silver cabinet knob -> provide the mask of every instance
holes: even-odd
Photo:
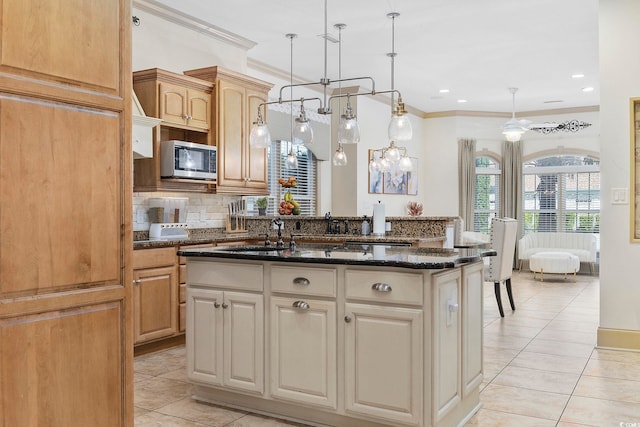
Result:
[[[450,312],[457,312],[459,309],[459,305],[458,303],[450,302],[448,304],[448,308]]]
[[[382,292],[391,292],[392,290],[391,286],[389,284],[383,283],[376,283],[372,285],[372,290]]]
[[[297,277],[293,279],[293,284],[297,285],[306,286],[310,285],[310,280],[306,278],[302,277]]]
[[[228,308],[228,304],[224,303],[222,305],[223,310],[224,309]]]
[[[307,310],[311,307],[310,306],[307,302],[300,300],[296,301],[295,301],[292,306],[295,308],[297,308],[303,310]]]
[[[346,323],[350,323],[352,320],[353,319],[349,316],[347,314],[344,318],[344,320]]]
[[[142,280],[138,279],[134,280],[133,279],[133,284],[136,285],[138,285],[142,283]]]
[[[214,302],[214,306],[215,308],[219,308],[221,304],[217,302]]]

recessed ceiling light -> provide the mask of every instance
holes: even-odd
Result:
[[[460,103],[464,103],[469,102],[465,99],[458,99],[457,102]]]
[[[594,88],[592,87],[586,87],[582,88],[582,91],[585,92],[589,92],[594,91]]]
[[[448,89],[441,89],[440,88],[439,93],[448,93],[451,91]]]
[[[580,73],[576,73],[578,74],[573,74],[571,77],[575,79],[577,79],[585,77],[585,75]]]

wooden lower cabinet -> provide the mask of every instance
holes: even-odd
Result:
[[[177,276],[175,248],[166,248],[134,251],[134,270],[133,274],[134,292],[134,344],[139,344],[176,335],[178,331],[178,281]]]
[[[187,351],[190,356],[187,362],[187,370],[189,378],[200,383],[223,386],[245,391],[254,392],[262,394],[264,390],[264,370],[263,295],[242,292],[233,292],[208,289],[188,288],[187,293]]]
[[[270,389],[272,397],[335,409],[337,404],[336,302],[305,298],[279,297],[271,297],[270,304],[271,326],[270,353],[271,360],[270,367],[271,385]]]
[[[345,369],[346,411],[389,421],[420,425],[422,418],[423,399],[422,326],[422,310],[418,309],[347,303],[345,309]]]

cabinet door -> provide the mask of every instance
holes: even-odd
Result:
[[[296,401],[336,409],[336,376],[336,303],[332,301],[322,301],[310,299],[302,301],[295,298],[272,297],[270,302],[271,324],[271,393],[273,397]]]
[[[176,270],[174,266],[139,270],[134,271],[134,336],[136,344],[160,338],[172,336],[178,332],[177,306],[177,283]]]
[[[389,421],[417,425],[422,422],[423,412],[423,369],[422,310],[414,309],[347,303],[345,307],[345,380],[346,400],[345,409],[349,412],[360,414]]]
[[[217,107],[218,121],[217,125],[218,157],[219,169],[217,173],[217,182],[218,186],[244,187],[245,181],[244,160],[245,150],[243,143],[245,125],[246,119],[245,90],[242,86],[221,80],[219,83]]]
[[[433,380],[433,418],[434,424],[440,420],[452,409],[461,401],[461,319],[459,306],[461,277],[460,269],[456,269],[433,275],[433,326],[432,334],[434,338],[433,353],[433,370],[432,374]]]
[[[222,385],[223,381],[223,311],[221,307],[223,302],[223,292],[214,290],[187,288],[187,328],[186,332],[187,360],[187,373],[189,378],[198,382],[215,385]]]
[[[167,83],[159,83],[159,118],[169,123],[184,125],[187,125],[187,119],[188,115],[187,106],[187,91],[185,88],[175,85]]]
[[[211,95],[205,92],[191,89],[187,90],[187,105],[188,119],[187,123],[189,126],[199,128],[205,130],[209,130],[211,121]]]
[[[223,304],[224,322],[224,382],[225,386],[261,393],[264,391],[264,317],[263,296],[256,294],[225,292]]]
[[[263,148],[255,148],[250,146],[248,138],[250,134],[252,124],[257,118],[258,106],[262,103],[267,102],[267,93],[248,90],[246,95],[248,110],[245,134],[246,138],[246,151],[245,170],[247,180],[245,185],[249,188],[262,189],[267,189],[267,150]]]
[[[462,302],[461,306],[462,322],[462,393],[463,397],[479,386],[483,378],[483,359],[482,355],[483,343],[483,270],[484,266],[482,261],[462,268]]]

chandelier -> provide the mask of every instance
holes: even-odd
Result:
[[[369,170],[371,173],[392,171],[398,169],[403,172],[411,171],[413,168],[412,160],[408,157],[407,149],[396,145],[396,141],[406,141],[412,139],[412,128],[402,101],[401,95],[398,95],[398,101],[394,102],[394,70],[395,58],[397,54],[395,51],[395,20],[400,14],[396,12],[392,12],[386,15],[392,20],[392,52],[386,54],[391,60],[391,99],[392,117],[388,127],[388,137],[390,141],[389,146],[378,149],[370,150],[371,156],[369,159]]]
[[[293,125],[291,140],[292,147],[287,160],[288,166],[290,157],[295,156],[292,146],[299,145],[309,146],[313,144],[313,130],[305,111],[305,102],[316,101],[320,104],[316,112],[325,115],[333,113],[330,106],[332,100],[338,99],[339,103],[338,110],[342,110],[341,98],[346,98],[346,107],[340,118],[338,129],[338,149],[334,155],[333,163],[337,166],[347,165],[347,159],[343,149],[343,144],[354,144],[360,141],[360,133],[357,118],[351,105],[351,97],[366,95],[390,94],[392,107],[391,118],[388,128],[388,137],[392,141],[389,149],[393,147],[397,149],[403,147],[395,147],[394,141],[403,141],[410,140],[412,136],[411,124],[408,118],[400,92],[393,87],[393,66],[395,55],[395,49],[390,55],[392,62],[392,89],[383,91],[376,91],[374,78],[368,76],[362,77],[342,78],[341,71],[338,79],[332,80],[327,77],[327,44],[329,36],[327,30],[327,0],[324,1],[324,77],[318,81],[293,84],[292,77],[290,84],[281,87],[279,91],[278,100],[265,102],[258,105],[257,117],[252,127],[250,135],[250,145],[259,148],[268,148],[271,143],[271,137],[265,118],[267,106],[271,104],[294,103],[300,103],[300,110]],[[293,98],[293,87],[319,85],[323,87],[323,98]],[[371,91],[351,93],[342,93],[342,81],[368,80],[371,85]],[[340,84],[338,94],[327,96],[328,88],[335,83]],[[341,48],[341,32],[347,25],[337,23],[334,27],[338,29],[340,34],[340,50]],[[289,99],[283,99],[283,93],[287,88],[291,91]],[[394,20],[399,14],[394,12],[386,15]],[[295,36],[288,33],[287,37],[292,40]],[[403,152],[406,158],[406,148]]]

